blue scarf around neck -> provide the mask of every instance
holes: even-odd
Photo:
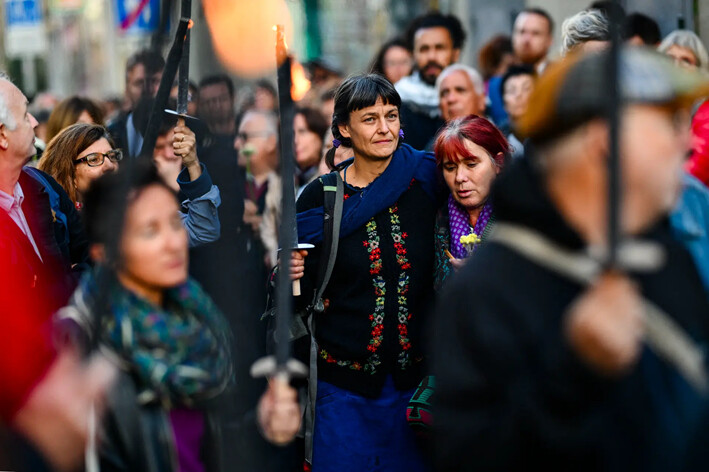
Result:
[[[340,238],[350,235],[369,221],[373,216],[395,204],[403,193],[409,188],[413,180],[417,181],[428,195],[437,203],[441,192],[441,183],[437,175],[436,163],[433,154],[416,150],[407,144],[402,144],[394,153],[389,164],[383,173],[356,195],[344,201]],[[320,206],[297,214],[298,241],[302,243],[319,244],[323,238],[323,224],[324,208]]]

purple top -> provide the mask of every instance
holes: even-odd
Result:
[[[205,472],[205,467],[200,457],[202,441],[204,434],[204,413],[200,411],[183,408],[170,410],[169,417],[175,441],[175,448],[177,453],[179,468],[179,472]]]
[[[449,224],[451,240],[450,241],[450,252],[455,258],[460,259],[467,257],[469,255],[463,244],[460,243],[460,237],[471,234],[471,230],[469,222],[469,214],[461,205],[456,202],[453,196],[449,194],[448,204]],[[472,228],[472,232],[478,236],[482,236],[492,213],[492,208],[489,202],[486,202],[477,220],[474,228]]]

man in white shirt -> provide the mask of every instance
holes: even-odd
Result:
[[[52,209],[47,187],[22,168],[34,154],[34,132],[37,122],[27,109],[27,97],[0,71],[0,344],[3,354],[0,359],[0,421],[21,437],[18,447],[3,436],[0,440],[0,449],[6,450],[17,469],[37,469],[40,455],[56,471],[76,470],[80,465],[89,435],[89,420],[107,389],[113,375],[113,368],[104,360],[93,360],[88,368],[72,353],[56,353],[47,330],[51,315],[66,302],[73,284],[68,262],[63,256],[55,235],[56,214]],[[53,189],[57,183],[46,177]]]
[[[5,296],[13,297],[6,302],[11,302],[25,290],[29,290],[43,300],[41,311],[59,308],[66,300],[72,288],[73,280],[69,273],[70,264],[63,256],[55,235],[54,221],[58,218],[50,205],[47,189],[36,179],[23,171],[23,167],[35,153],[34,142],[34,129],[38,123],[28,111],[28,100],[6,75],[0,73],[0,260],[3,273],[1,286],[5,289],[0,299],[0,303],[5,300]],[[4,281],[6,274],[11,274],[10,280]]]

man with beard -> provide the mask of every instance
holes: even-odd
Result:
[[[458,61],[466,36],[459,19],[452,15],[443,15],[439,12],[431,12],[414,20],[407,31],[407,42],[412,50],[416,67],[412,75],[405,77],[394,85],[402,100],[400,111],[402,128],[406,134],[405,141],[416,149],[423,149],[435,135],[444,122],[440,114],[438,93],[435,86],[437,78],[446,67]]]
[[[513,49],[516,60],[521,63],[534,66],[537,74],[541,74],[548,64],[547,57],[548,52],[553,40],[553,33],[554,25],[551,17],[545,10],[538,8],[528,8],[519,13],[515,19],[512,36]]]

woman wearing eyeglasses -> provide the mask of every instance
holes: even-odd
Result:
[[[78,123],[65,128],[50,141],[40,162],[39,168],[53,177],[65,190],[78,209],[83,205],[83,195],[87,190],[91,182],[105,173],[117,171],[118,163],[122,158],[121,150],[114,150],[113,142],[103,127],[98,125]]]
[[[39,169],[52,176],[64,189],[79,211],[83,205],[83,196],[93,181],[104,174],[117,171],[123,156],[122,150],[114,149],[113,141],[103,126],[79,123],[64,129],[49,142],[40,162]],[[173,145],[176,154],[184,159],[189,158],[189,166],[182,171],[177,178],[181,196],[185,197],[182,205],[186,211],[179,213],[187,230],[190,247],[218,240],[220,233],[220,223],[216,209],[221,202],[218,188],[213,185],[210,177],[204,166],[200,164],[196,157],[194,135],[185,131],[179,137],[175,136]]]

